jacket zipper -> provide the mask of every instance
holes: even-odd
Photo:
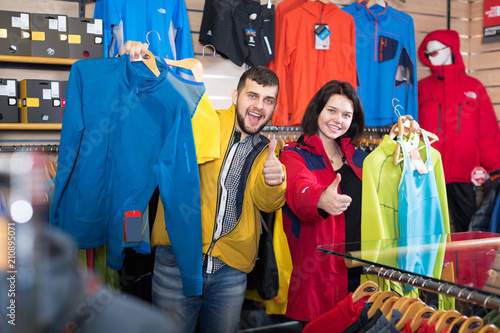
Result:
[[[210,272],[212,269],[212,263],[213,265],[212,257],[211,255],[216,242],[220,237],[218,239],[214,239],[217,228],[217,220],[219,212],[221,197],[220,199],[220,194],[218,191],[217,198],[216,207],[215,218],[212,236],[212,240],[209,248],[207,252],[208,257],[207,258],[206,267],[207,265],[207,270],[205,271]],[[219,170],[219,173],[217,181],[217,187],[220,184],[222,171],[226,162],[228,156],[230,152],[230,149],[226,149],[226,150],[223,161]],[[235,125],[233,124],[232,132],[231,137],[234,137]]]
[[[460,129],[461,115],[462,107],[460,103],[459,105],[459,109],[458,122],[457,133],[460,133]]]
[[[438,133],[441,133],[441,118],[442,106],[443,105],[439,104],[438,122]]]

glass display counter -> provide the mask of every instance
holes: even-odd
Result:
[[[352,243],[322,245],[317,248],[321,251],[344,258],[348,267],[363,266],[364,273],[373,275],[379,278],[399,282],[406,285],[442,294],[486,307],[500,309],[500,234],[485,232],[465,232],[400,239],[390,239]]]

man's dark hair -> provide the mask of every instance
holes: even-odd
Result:
[[[279,80],[276,74],[271,70],[263,66],[255,66],[245,71],[240,78],[237,88],[238,94],[245,86],[247,78],[248,79],[252,80],[262,86],[274,86],[278,87],[276,98],[279,91]]]
[[[304,133],[310,136],[318,134],[318,118],[329,99],[334,95],[342,95],[351,101],[353,105],[353,118],[350,128],[340,138],[351,138],[351,142],[362,135],[364,130],[364,113],[362,104],[356,91],[350,83],[336,80],[332,80],[324,85],[313,97],[306,108],[301,124]]]

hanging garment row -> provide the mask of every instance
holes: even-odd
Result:
[[[419,298],[404,296],[394,291],[384,290],[371,280],[360,285],[354,292],[350,294],[334,308],[307,324],[304,329],[303,333],[315,333],[328,332],[332,333],[341,332],[345,333],[349,332],[405,332],[412,333],[443,332],[447,333],[456,332],[462,333],[471,332],[500,332],[498,328],[492,322],[498,323],[498,310],[489,311],[483,306],[476,307],[470,306],[464,314],[454,310],[438,310],[434,307],[428,305]],[[468,302],[468,297],[463,299]],[[390,274],[394,274],[393,270]]]

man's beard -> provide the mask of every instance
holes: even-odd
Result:
[[[252,135],[259,133],[264,127],[266,125],[266,121],[262,124],[256,129],[248,128],[245,123],[245,119],[246,113],[242,115],[242,113],[241,115],[237,106],[235,106],[238,124],[240,128],[245,134]]]

